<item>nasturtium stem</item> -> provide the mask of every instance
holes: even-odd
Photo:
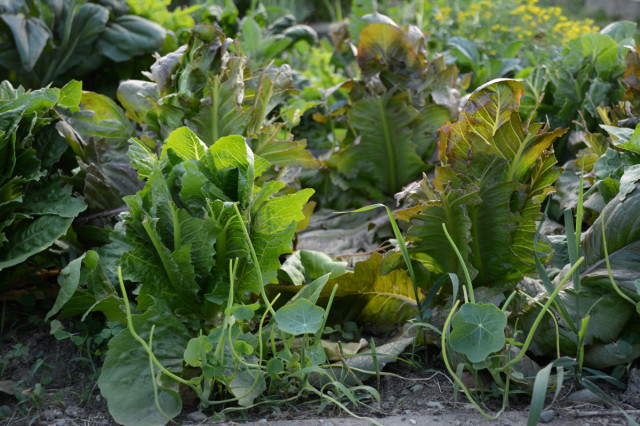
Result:
[[[636,302],[631,298],[622,292],[616,283],[613,277],[611,268],[609,258],[606,239],[604,222],[605,218],[605,214],[603,210],[600,217],[601,221],[602,242],[604,251],[604,255],[607,268],[608,275],[612,286],[618,295],[635,306]]]
[[[580,257],[558,285],[545,304],[531,327],[526,339],[517,357],[507,363],[501,370],[506,371],[512,366],[520,361],[524,356],[528,349],[529,345],[530,345],[536,330],[545,314],[564,285],[583,261],[584,257]]]
[[[137,333],[134,328],[132,320],[132,316],[128,299],[122,276],[121,267],[118,267],[118,278],[125,305],[127,321],[127,326],[131,334],[142,346],[152,360],[153,364],[164,374],[172,379],[193,389],[200,398],[200,389],[188,381],[176,375],[161,365],[145,341]]]
[[[444,232],[458,258],[464,273],[468,285],[470,302],[475,304],[475,301],[472,282],[465,262],[462,256],[455,243],[449,234],[446,227],[446,223],[443,223],[442,226]]]

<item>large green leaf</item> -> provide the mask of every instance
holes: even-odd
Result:
[[[416,54],[407,36],[403,30],[394,25],[386,23],[375,23],[368,26],[360,33],[359,37],[357,59],[358,65],[366,77],[370,77],[385,68],[396,67],[403,69],[410,72],[415,68],[417,60]]]
[[[350,116],[349,123],[360,136],[359,143],[349,146],[342,152],[338,161],[338,168],[343,174],[353,177],[361,173],[371,180],[375,186],[390,195],[401,189],[403,185],[418,177],[426,166],[416,152],[418,145],[426,142],[420,140],[414,141],[409,126],[418,114],[411,106],[407,105],[405,94],[393,96],[389,94],[381,97],[368,96],[354,104]]]
[[[184,160],[189,160],[193,159],[198,160],[203,157],[206,146],[195,134],[186,127],[182,127],[175,130],[170,134],[162,148],[162,157],[164,157],[168,149],[172,149],[178,156]]]
[[[514,129],[503,128],[504,124],[515,119],[517,109],[524,90],[522,84],[514,80],[501,79],[492,81],[476,89],[463,108],[458,121],[442,129],[439,154],[441,162],[454,166],[460,163],[460,168],[464,167],[487,149],[489,153],[507,160],[517,160],[522,142],[522,126],[516,124]],[[473,163],[475,170],[480,171],[484,169],[488,161],[484,159]],[[515,141],[510,140],[502,135],[510,130],[518,132]],[[500,129],[502,134],[496,140],[492,140]]]
[[[279,328],[284,331],[295,335],[306,334],[308,333],[313,334],[319,331],[323,322],[324,310],[308,300],[301,298],[280,308],[276,313],[275,318]]]
[[[446,225],[450,234],[460,251],[471,274],[475,275],[475,269],[470,265],[468,260],[471,250],[470,243],[471,219],[469,215],[469,208],[480,203],[477,187],[469,187],[462,190],[449,190],[440,194],[440,198],[437,202],[433,201],[422,209],[418,214],[412,215],[413,224],[407,232],[407,242],[412,243],[411,257],[418,261],[434,274],[438,275],[448,272],[452,272],[462,274],[463,270],[442,229],[442,224]]]
[[[504,329],[507,322],[506,314],[493,304],[484,304],[466,303],[461,308],[459,312],[454,315],[452,322],[452,330],[450,336],[450,342],[453,349],[466,355],[471,362],[480,362],[486,359],[488,355],[498,351],[503,348],[506,339]]]
[[[381,275],[382,255],[374,254],[369,260],[357,263],[353,272],[328,281],[324,288],[321,297],[328,297],[337,283],[338,287],[335,295],[336,299],[331,309],[332,315],[339,317],[342,321],[348,318],[356,320],[362,324],[372,324],[377,330],[388,331],[394,330],[415,314],[417,309],[413,285],[410,278],[405,271],[401,270],[392,271],[386,275]]]
[[[98,48],[103,55],[114,61],[119,62],[125,61],[129,59],[133,56],[139,56],[160,50],[164,41],[167,32],[161,25],[135,15],[128,15],[126,16],[121,16],[109,21],[97,44]]]
[[[2,14],[0,16],[10,29],[24,69],[28,71],[32,70],[46,45],[50,35],[46,27],[42,21],[33,17],[26,17],[22,14]]]
[[[156,404],[153,381],[157,379],[157,367],[151,370],[149,357],[141,345],[132,335],[128,329],[124,329],[109,342],[109,347],[98,383],[102,394],[107,400],[110,413],[116,421],[123,424],[150,425],[163,424],[180,413],[182,408],[182,401],[178,391],[177,383],[166,377],[162,377],[161,382],[157,384],[158,405]],[[188,342],[189,333],[183,324],[164,307],[157,306],[143,314],[133,316],[133,324],[138,335],[147,342],[149,342],[151,327],[154,327],[152,350],[156,358],[163,367],[177,374],[182,371],[183,352]]]
[[[640,298],[635,285],[640,267],[640,224],[636,212],[640,211],[640,165],[627,167],[620,181],[620,189],[618,195],[606,205],[600,216],[584,234],[584,248],[586,269],[581,272],[581,282],[585,285],[593,285],[603,287],[612,290],[610,280],[605,261],[602,228],[604,222],[606,242],[613,279],[623,292],[636,300]]]
[[[73,221],[73,217],[63,217],[55,215],[43,215],[32,221],[28,220],[24,220],[5,232],[6,237],[10,244],[5,244],[0,250],[0,270],[23,262],[33,255],[42,251],[48,248],[59,238],[66,233],[69,227]]]

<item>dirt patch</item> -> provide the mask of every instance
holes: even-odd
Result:
[[[69,339],[60,341],[48,333],[50,329],[36,314],[18,316],[4,324],[4,333],[0,339],[0,423],[8,425],[116,425],[109,414],[106,402],[101,396],[96,383],[99,372],[100,356],[80,348]],[[225,420],[215,420],[211,412],[199,412],[196,407],[186,407],[176,420],[178,424],[191,425],[232,424],[246,423],[254,425],[270,424],[285,426],[326,426],[371,424],[372,420],[385,425],[427,425],[446,424],[457,425],[486,424],[513,425],[526,424],[530,399],[526,396],[511,398],[509,410],[495,422],[491,422],[477,412],[462,393],[454,400],[453,382],[433,353],[428,368],[419,368],[423,363],[419,357],[409,362],[398,362],[387,365],[386,375],[369,380],[366,384],[379,390],[381,399],[380,403],[371,399],[363,400],[370,408],[348,406],[363,420],[350,417],[332,404],[321,409],[317,400],[301,401],[229,413]],[[577,388],[574,382],[566,382],[560,397],[543,419],[554,425],[615,425],[628,423],[616,408],[585,398],[573,400]],[[638,420],[640,413],[640,372],[632,368],[627,392],[607,388],[610,396]],[[487,398],[486,409],[493,415],[500,407],[500,399]],[[75,323],[71,321],[64,324],[70,332],[80,332],[73,329]],[[5,310],[18,309],[18,305],[5,306]]]

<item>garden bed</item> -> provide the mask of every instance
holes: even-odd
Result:
[[[270,1],[171,9],[168,4],[143,0],[59,2],[63,7],[36,0],[0,6],[0,114],[0,335],[0,420],[15,424],[116,423],[139,426],[180,423],[323,421],[326,417],[394,424],[481,423],[504,411],[500,421],[556,424],[634,422],[640,408],[637,365],[640,355],[640,57],[636,24],[622,20],[598,29],[592,19],[570,20],[559,8],[538,6],[535,0],[381,2],[353,1],[345,19],[341,4],[323,4],[333,21],[323,39],[305,22],[297,3]]]

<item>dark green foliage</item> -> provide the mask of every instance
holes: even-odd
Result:
[[[16,265],[47,249],[59,238],[66,233],[75,217],[87,207],[81,199],[71,194],[71,186],[65,185],[54,167],[67,147],[66,141],[60,138],[51,123],[55,120],[54,106],[77,110],[81,93],[81,84],[74,81],[61,89],[50,88],[27,92],[21,87],[14,89],[9,82],[4,81],[0,87],[0,270]]]

